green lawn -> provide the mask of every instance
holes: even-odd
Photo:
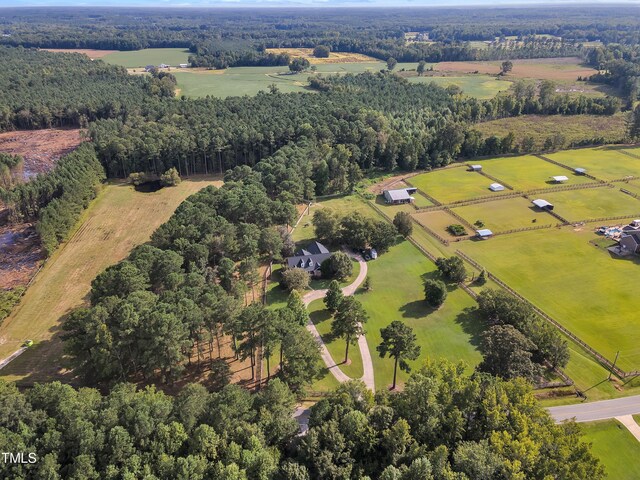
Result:
[[[464,360],[472,369],[480,362],[481,356],[476,347],[481,329],[481,323],[472,310],[476,304],[463,290],[456,289],[449,293],[444,305],[436,312],[425,304],[422,284],[424,275],[435,276],[436,267],[409,242],[404,241],[383,254],[376,260],[368,263],[369,273],[372,283],[372,292],[358,292],[357,297],[363,304],[370,317],[369,322],[365,325],[366,335],[374,364],[376,388],[382,389],[391,385],[393,372],[393,360],[388,358],[381,359],[375,350],[381,341],[380,330],[395,320],[401,320],[413,328],[422,349],[420,358],[411,365],[420,366],[428,356],[432,358],[443,357],[453,361]],[[402,382],[408,375],[399,371],[399,378]]]
[[[586,177],[575,175],[571,172],[563,168],[550,163],[531,155],[508,157],[484,160],[476,162],[483,166],[483,170],[487,173],[505,182],[514,188],[522,191],[552,187],[551,176],[563,175],[569,177],[567,184],[578,184],[592,181]]]
[[[640,369],[640,347],[637,334],[640,323],[636,299],[638,291],[636,283],[629,280],[637,277],[640,266],[640,259],[620,259],[612,257],[609,253],[590,244],[589,240],[600,238],[587,228],[577,231],[570,227],[559,229],[552,229],[518,233],[496,237],[486,242],[461,242],[459,248],[550,315],[599,352],[613,361],[616,351],[620,350],[619,366],[625,370]]]
[[[326,346],[334,361],[345,374],[354,379],[361,378],[363,374],[363,369],[362,360],[359,349],[357,345],[351,345],[349,349],[349,365],[343,364],[346,345],[344,338],[334,338],[331,334],[331,326],[333,318],[330,313],[326,310],[322,300],[316,300],[309,305],[309,310],[311,319],[324,341]]]
[[[627,215],[634,218],[640,215],[640,200],[620,192],[618,188],[601,187],[578,190],[547,193],[539,194],[543,198],[555,205],[554,211],[571,222],[575,221]]]
[[[473,225],[479,219],[485,224],[485,227],[497,232],[539,225],[556,224],[557,220],[546,212],[532,209],[531,202],[521,197],[505,199],[459,207],[452,210]]]
[[[636,176],[640,176],[640,158],[636,158],[620,153],[620,147],[600,147],[598,148],[569,150],[547,155],[550,158],[574,168],[580,167],[586,168],[588,173],[599,179],[606,180],[611,180],[620,179],[630,175]],[[633,153],[631,149],[626,150]]]
[[[447,203],[495,194],[494,195],[499,196],[510,191],[498,192],[493,192],[489,189],[489,185],[494,181],[475,172],[469,171],[465,166],[451,168],[441,169],[411,177],[407,182],[434,198],[442,203]]]
[[[613,480],[635,480],[640,478],[640,444],[626,428],[614,419],[582,424],[584,435],[584,440],[592,444],[592,451],[605,467],[608,477]]]
[[[480,99],[489,99],[494,97],[500,92],[507,90],[511,87],[512,83],[508,81],[500,80],[487,75],[466,75],[464,76],[450,76],[442,77],[436,76],[432,77],[428,76],[412,76],[407,79],[412,83],[422,83],[427,84],[434,83],[442,87],[453,85],[460,87],[464,94],[473,97]]]
[[[101,59],[107,63],[118,65],[128,68],[132,68],[143,67],[147,65],[153,65],[157,66],[164,63],[175,67],[181,63],[188,63],[189,51],[182,48],[155,48],[153,49],[145,49],[133,51],[122,51],[109,54]]]

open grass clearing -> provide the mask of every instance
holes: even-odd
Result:
[[[434,210],[436,211],[422,212],[413,214],[413,218],[420,224],[428,228],[448,240],[454,240],[458,238],[447,231],[447,227],[453,224],[461,224],[460,220],[452,216],[444,210]],[[465,226],[466,234],[472,234],[473,232],[469,228]]]
[[[482,165],[483,169],[486,173],[498,178],[514,188],[521,191],[548,188],[556,185],[551,179],[552,176],[557,176],[561,175],[569,177],[567,184],[579,184],[593,182],[589,178],[574,174],[568,170],[559,166],[552,164],[532,155],[523,155],[525,156],[506,157],[483,160],[474,163]]]
[[[412,83],[421,83],[428,84],[432,83],[445,88],[451,85],[459,87],[465,95],[480,99],[489,99],[494,97],[499,93],[510,89],[512,82],[499,79],[486,75],[441,76],[407,76],[407,80]]]
[[[492,192],[489,188],[493,180],[481,175],[476,172],[470,171],[464,166],[441,169],[411,177],[407,182],[439,201],[446,204],[454,202],[493,194],[497,197],[510,191],[498,192]]]
[[[582,60],[576,57],[562,57],[560,58],[528,59],[520,59],[512,60],[513,68],[511,72],[505,76],[506,79],[517,78],[524,78],[558,80],[575,80],[579,77],[586,77],[598,73],[595,69],[582,65]],[[435,70],[440,71],[465,73],[500,74],[502,61],[464,61],[462,62],[442,62],[435,65]]]
[[[359,349],[357,345],[350,345],[349,352],[349,360],[348,364],[344,364],[344,357],[346,346],[346,342],[344,338],[335,338],[331,333],[331,327],[333,319],[332,315],[327,311],[322,300],[316,300],[309,305],[310,318],[316,327],[334,361],[345,374],[352,378],[357,379],[362,377],[363,373],[363,367],[362,360]]]
[[[573,115],[569,116],[557,115],[526,115],[489,121],[476,124],[472,127],[488,137],[493,135],[504,137],[511,132],[514,132],[516,144],[520,144],[524,138],[530,136],[534,138],[536,150],[542,150],[545,140],[559,132],[564,136],[567,144],[597,137],[603,137],[610,142],[618,141],[625,137],[626,129],[626,116],[622,113],[611,116],[595,115]]]
[[[509,230],[540,225],[555,225],[557,220],[546,212],[531,208],[532,206],[529,201],[521,197],[511,198],[486,202],[455,208],[452,210],[473,225],[478,219],[483,222],[486,228],[491,229],[494,233]]]
[[[640,478],[640,444],[626,428],[616,420],[607,420],[582,424],[583,440],[592,444],[592,452],[604,465],[608,478],[618,480],[634,480]]]
[[[152,48],[130,51],[119,51],[103,56],[102,60],[108,63],[122,66],[126,68],[131,68],[144,67],[147,65],[152,65],[157,66],[161,64],[166,64],[175,67],[182,63],[187,63],[190,54],[188,50],[183,48]]]
[[[571,222],[608,217],[614,217],[626,215],[634,218],[640,215],[640,200],[623,193],[616,187],[608,187],[604,187],[562,191],[540,194],[542,198],[554,204],[554,211]]]
[[[372,57],[363,54],[347,52],[330,52],[329,57],[325,58],[316,58],[313,54],[313,48],[266,48],[267,53],[281,54],[286,53],[292,58],[305,58],[313,65],[332,63],[364,63],[378,62],[378,60]]]
[[[458,245],[460,249],[567,328],[601,354],[613,361],[616,351],[620,351],[619,366],[626,371],[640,368],[640,347],[638,343],[638,329],[640,325],[637,304],[637,285],[629,279],[637,277],[640,259],[636,258],[621,259],[613,256],[607,251],[594,246],[588,241],[599,238],[589,227],[578,229],[566,227],[518,233],[496,237],[486,242],[463,242]]]
[[[11,316],[6,319],[0,327],[0,358],[5,358],[19,347],[26,339],[33,339],[36,344],[0,372],[0,376],[8,380],[25,379],[29,382],[54,380],[64,373],[59,327],[61,319],[72,310],[86,303],[92,279],[107,267],[125,258],[134,247],[148,241],[152,233],[169,218],[176,208],[187,196],[209,185],[222,183],[210,177],[195,177],[185,180],[176,187],[166,188],[153,193],[138,193],[130,185],[118,183],[106,186],[83,215],[78,227],[70,240],[56,251],[36,278]]]
[[[599,179],[607,181],[621,179],[627,176],[640,176],[640,159],[621,153],[621,147],[598,147],[600,148],[567,150],[547,155],[550,159],[557,161],[573,168],[581,167],[586,168],[588,173]]]
[[[633,180],[633,181],[615,184],[617,188],[624,189],[632,192],[638,195],[640,195],[640,180]]]
[[[443,357],[453,361],[464,360],[471,370],[480,362],[481,356],[477,349],[482,324],[474,312],[475,302],[462,289],[456,288],[450,292],[443,306],[435,311],[424,302],[423,278],[437,276],[436,266],[430,261],[409,242],[403,241],[367,265],[373,289],[369,292],[358,291],[357,297],[362,303],[370,317],[369,322],[365,325],[366,335],[374,366],[376,389],[388,388],[391,384],[393,373],[393,359],[379,357],[375,349],[381,342],[380,330],[395,320],[400,320],[412,327],[421,348],[421,354],[418,360],[411,362],[411,366],[418,367],[427,359]],[[399,382],[406,380],[408,374],[398,371]]]
[[[119,53],[119,51],[115,50],[108,50],[86,49],[59,49],[45,48],[47,49],[42,49],[50,52],[57,53],[74,53],[83,54],[87,56],[91,59],[100,59],[110,54]]]

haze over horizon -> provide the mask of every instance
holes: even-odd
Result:
[[[575,4],[586,5],[578,0],[559,0],[552,2],[548,0],[394,0],[0,0],[0,8],[5,7],[118,7],[122,8],[131,7],[166,8],[227,8],[260,7],[276,8],[280,7],[301,8],[363,7],[449,7],[482,6],[488,7],[529,6],[570,5]],[[606,4],[640,5],[640,0],[600,0],[585,3],[589,5]]]

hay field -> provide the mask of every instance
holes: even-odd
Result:
[[[448,168],[418,175],[408,179],[408,183],[431,196],[442,203],[447,203],[484,196],[491,195],[499,196],[510,192],[508,189],[502,192],[492,192],[488,187],[494,181],[476,172],[469,171],[464,165],[459,167]]]
[[[330,53],[328,58],[317,58],[313,56],[313,48],[269,48],[265,51],[269,53],[280,54],[286,53],[292,58],[305,58],[313,65],[332,63],[334,64],[341,63],[364,63],[379,62],[379,60],[363,54],[346,52],[330,52]]]
[[[0,372],[0,378],[11,380],[23,379],[27,382],[51,380],[65,375],[59,326],[62,317],[86,302],[92,279],[107,267],[125,258],[132,248],[147,241],[154,230],[168,219],[180,203],[188,196],[206,186],[221,183],[210,177],[196,177],[183,181],[180,185],[151,193],[136,192],[131,186],[124,184],[107,185],[84,214],[77,230],[68,242],[55,252],[27,291],[18,307],[0,326],[0,358],[4,358],[16,350],[26,339],[32,339],[37,343]]]
[[[489,99],[495,97],[498,93],[508,90],[513,84],[509,81],[494,78],[487,75],[467,75],[461,76],[457,75],[455,76],[415,76],[407,77],[407,80],[412,83],[426,83],[424,84],[434,83],[445,88],[451,85],[457,86],[462,90],[465,95],[480,99]]]
[[[87,55],[91,59],[100,59],[108,55],[119,52],[116,50],[107,50],[85,49],[59,49],[45,48],[41,50],[43,50],[55,53],[77,53]]]
[[[512,60],[513,70],[504,78],[523,78],[557,80],[575,80],[579,77],[589,76],[595,74],[597,70],[581,65],[581,59],[575,57],[564,57],[560,58]],[[501,61],[464,61],[462,62],[442,62],[435,65],[435,70],[447,72],[466,73],[479,73],[495,75],[499,74],[501,69]]]
[[[557,220],[546,212],[531,208],[532,204],[527,200],[521,197],[516,197],[507,199],[491,201],[455,208],[452,210],[473,225],[479,219],[485,224],[485,228],[491,229],[494,233],[503,231],[540,225],[555,225]]]
[[[573,168],[578,167],[586,168],[588,173],[599,179],[607,181],[621,179],[627,176],[631,176],[640,177],[640,159],[633,156],[622,153],[623,151],[627,151],[633,154],[633,150],[624,150],[619,147],[598,147],[600,148],[568,150],[552,154],[546,155],[549,158],[567,165]]]
[[[640,216],[640,200],[634,198],[621,192],[618,188],[601,187],[577,190],[572,190],[540,194],[544,199],[555,205],[555,212],[572,222],[584,220],[627,215],[631,219]]]
[[[190,52],[182,48],[154,48],[152,49],[146,49],[131,51],[120,51],[108,54],[101,59],[107,63],[118,65],[128,68],[134,68],[143,67],[147,65],[159,65],[163,63],[173,66],[176,66],[181,63],[187,63]]]

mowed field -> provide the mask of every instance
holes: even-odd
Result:
[[[113,52],[103,56],[102,60],[108,63],[122,66],[128,68],[132,68],[143,67],[147,65],[159,65],[163,63],[176,67],[179,63],[188,63],[189,52],[187,49],[179,48],[155,48],[153,49],[146,49],[131,51],[121,51]]]
[[[92,281],[98,273],[126,257],[132,248],[147,241],[154,230],[168,219],[177,207],[187,196],[209,185],[222,183],[209,177],[196,177],[182,181],[180,185],[151,193],[138,193],[130,185],[116,184],[106,186],[84,214],[79,227],[68,243],[55,252],[27,291],[17,309],[0,325],[0,358],[5,358],[20,347],[26,339],[35,340],[35,345],[0,371],[0,377],[11,380],[24,379],[26,383],[62,378],[66,373],[62,355],[62,345],[60,339],[60,320],[73,309],[84,304]]]
[[[455,208],[452,210],[473,225],[478,219],[483,222],[486,228],[491,229],[494,233],[521,228],[544,225],[555,225],[557,220],[546,212],[533,208],[531,202],[521,197],[512,198],[474,204]]]
[[[558,80],[575,80],[579,77],[589,76],[598,72],[595,69],[582,65],[582,60],[576,57],[565,57],[561,58],[539,59],[530,59],[512,60],[513,69],[505,78],[524,78]],[[440,71],[462,73],[477,73],[498,75],[501,70],[501,61],[470,61],[466,62],[442,62],[437,64],[433,69]]]
[[[559,132],[564,136],[567,144],[596,136],[604,138],[608,141],[619,141],[625,137],[626,131],[626,116],[622,113],[611,116],[593,115],[573,115],[569,116],[557,115],[525,115],[517,117],[499,119],[474,125],[474,129],[478,130],[486,136],[492,136],[505,137],[509,132],[514,132],[516,144],[520,144],[525,137],[533,136],[537,149],[542,149],[544,143],[547,138]]]
[[[638,338],[640,319],[638,312],[636,282],[630,280],[638,277],[640,258],[616,258],[605,250],[597,248],[588,241],[600,238],[588,227],[579,229],[564,227],[498,236],[486,242],[462,242],[456,246],[566,327],[597,351],[612,360],[619,349],[620,353],[618,364],[624,370],[640,369],[640,345]]]
[[[588,173],[599,179],[607,181],[622,179],[627,176],[631,176],[640,177],[640,156],[634,157],[634,149],[625,149],[615,146],[607,146],[596,148],[569,150],[547,155],[544,156],[574,168],[579,167],[586,168]]]
[[[92,59],[100,59],[108,55],[119,52],[116,50],[107,50],[85,49],[52,49],[48,48],[46,49],[42,49],[50,52],[59,53],[77,53],[86,55]]]
[[[640,478],[640,442],[621,424],[615,420],[602,421],[580,424],[584,434],[583,440],[592,444],[592,452],[601,462],[604,466],[609,479],[614,480],[635,480]]]
[[[495,97],[498,93],[508,90],[513,83],[485,75],[464,75],[462,76],[411,76],[406,78],[412,83],[433,83],[445,88],[451,85],[459,87],[465,95],[480,99],[489,99]]]
[[[469,171],[466,166],[461,166],[442,169],[427,173],[421,174],[410,178],[406,181],[413,186],[426,193],[440,202],[445,204],[468,199],[484,196],[494,195],[498,197],[510,192],[508,189],[501,192],[493,192],[488,188],[494,181],[474,171]]]
[[[316,58],[313,54],[313,48],[269,48],[265,50],[268,53],[281,54],[286,53],[292,58],[305,58],[313,65],[332,63],[352,63],[375,62],[379,62],[379,60],[363,54],[346,52],[330,52],[329,57],[325,58]]]
[[[541,159],[532,155],[525,155],[523,156],[498,158],[473,162],[482,165],[484,172],[493,176],[520,191],[549,188],[555,185],[550,178],[553,176],[565,176],[569,177],[567,184],[578,184],[594,182],[585,176],[576,175],[566,169]]]
[[[554,211],[571,222],[610,217],[628,216],[630,220],[640,217],[640,200],[623,193],[616,187],[600,187],[594,188],[546,193],[540,195],[545,199],[555,205]]]

